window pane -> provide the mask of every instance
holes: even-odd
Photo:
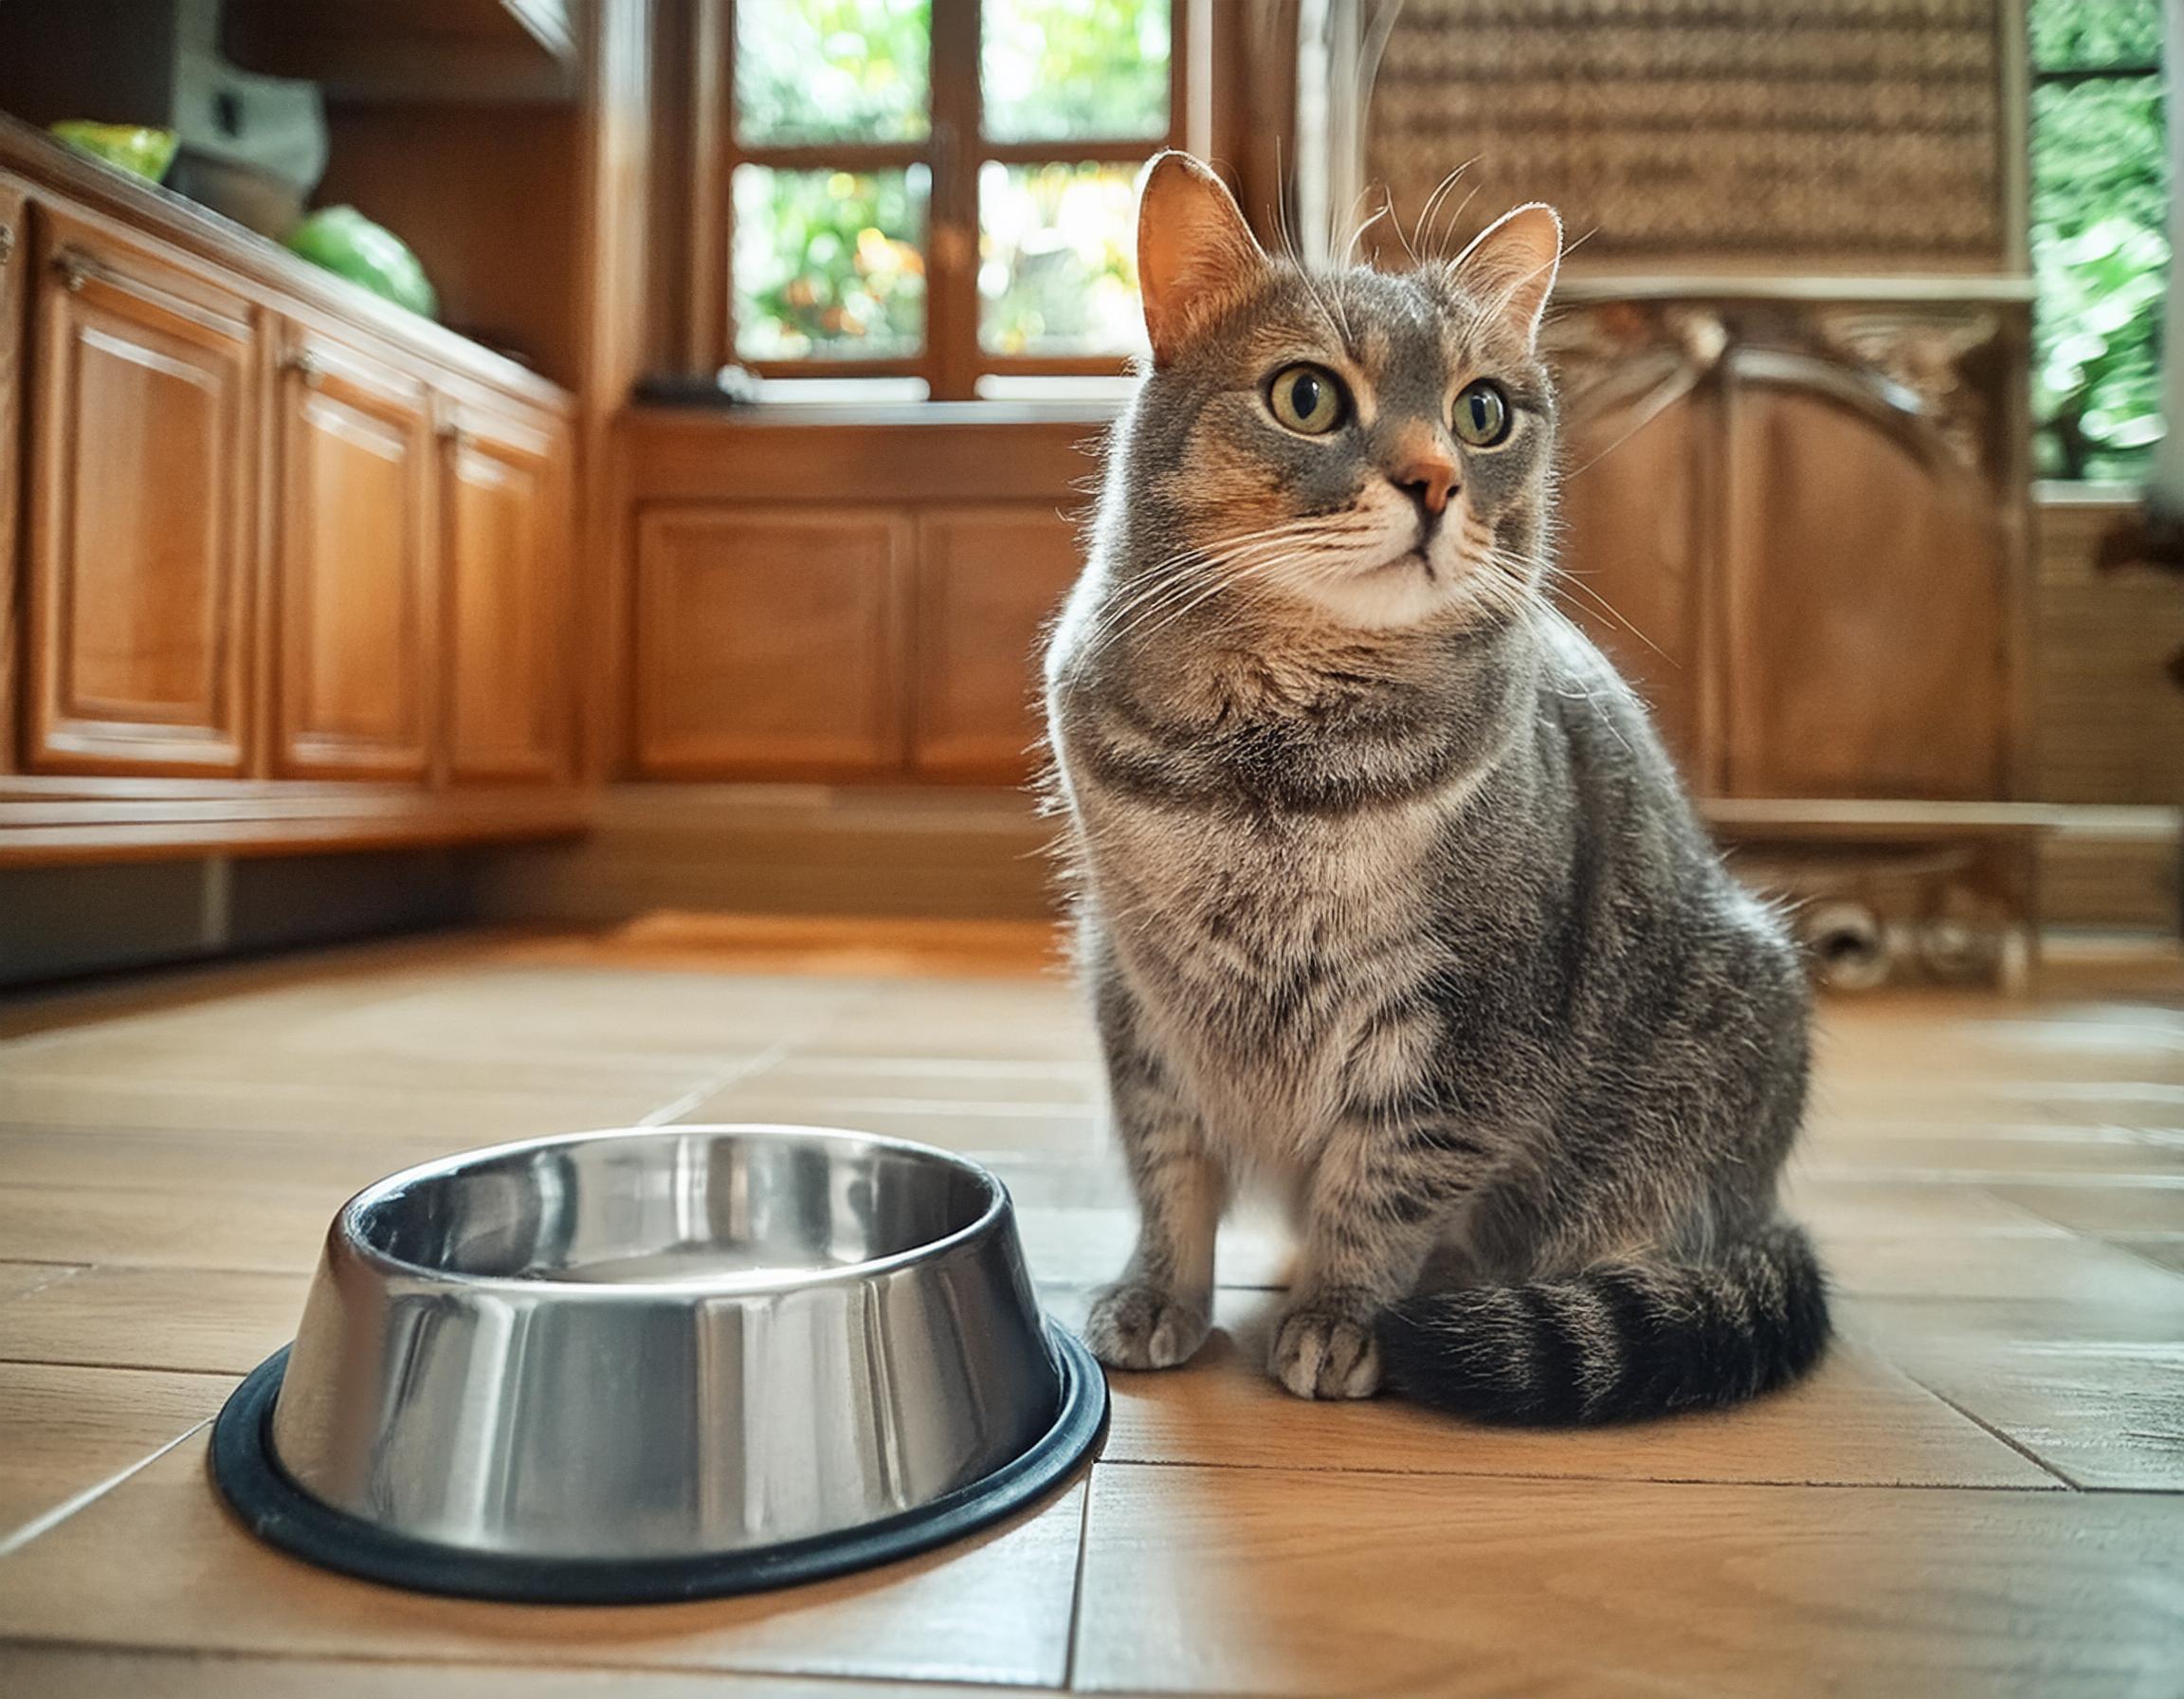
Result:
[[[752,0],[737,8],[735,92],[737,137],[747,145],[792,144],[844,139],[870,142],[917,140],[926,137],[930,50],[930,0]]]
[[[733,257],[737,353],[740,358],[897,358],[915,355],[923,340],[925,284],[922,244],[928,174],[924,167],[869,173],[780,170],[743,164],[734,174],[735,233]]]
[[[984,0],[982,70],[986,136],[997,141],[1030,141],[1089,137],[1154,139],[1168,133],[1172,0]]]
[[[980,174],[980,341],[989,354],[1082,356],[1142,353],[1146,347],[1134,271],[1135,185],[1138,168],[1131,165],[1061,164],[1010,167],[988,161]]]
[[[2157,77],[2039,84],[2033,90],[2032,259],[2036,282],[2034,400],[2040,473],[2066,478],[2141,479],[2162,427],[2158,342],[2169,256],[2164,231],[2168,189],[2161,86]]]
[[[2159,63],[2163,29],[2162,0],[2034,0],[2029,20],[2033,65],[2042,70],[2090,68],[2120,64],[2155,64]]]

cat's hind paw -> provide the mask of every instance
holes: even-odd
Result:
[[[1338,1312],[1303,1308],[1286,1315],[1276,1335],[1269,1360],[1269,1373],[1294,1396],[1311,1399],[1355,1399],[1371,1398],[1379,1388],[1381,1374],[1379,1348],[1370,1323]]]
[[[1189,1361],[1207,1338],[1211,1324],[1208,1312],[1152,1286],[1125,1282],[1104,1289],[1096,1298],[1084,1329],[1084,1342],[1102,1363],[1116,1369],[1145,1370],[1174,1367]]]

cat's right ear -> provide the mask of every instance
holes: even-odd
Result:
[[[1188,154],[1171,151],[1155,157],[1145,179],[1139,204],[1138,266],[1141,299],[1156,368],[1167,368],[1211,318],[1248,288],[1265,265],[1265,259],[1229,191],[1207,166]]]

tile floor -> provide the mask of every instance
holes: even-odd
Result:
[[[205,1423],[240,1375],[291,1335],[325,1220],[350,1190],[410,1160],[508,1136],[643,1122],[787,1119],[873,1127],[973,1152],[1010,1179],[1046,1301],[1071,1320],[1129,1244],[1127,1197],[1098,1125],[1092,1046],[1035,929],[894,926],[881,931],[716,923],[575,938],[479,935],[173,977],[0,1008],[0,1691],[19,1695],[413,1694],[831,1699],[1017,1688],[1191,1693],[2160,1695],[2184,1693],[2184,970],[2058,971],[2039,1003],[1940,996],[1829,1003],[1812,1133],[1793,1183],[1836,1270],[1843,1344],[1810,1383],[1742,1411],[1610,1433],[1541,1434],[1469,1428],[1391,1404],[1303,1405],[1256,1372],[1284,1253],[1278,1233],[1246,1220],[1223,1246],[1220,1335],[1187,1371],[1117,1379],[1112,1433],[1089,1474],[988,1537],[872,1574],[745,1600],[598,1612],[420,1599],[319,1573],[255,1545],[225,1518],[205,1478]]]

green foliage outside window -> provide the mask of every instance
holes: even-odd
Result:
[[[2031,254],[2037,287],[2034,391],[2039,472],[2066,479],[2139,479],[2161,431],[2160,339],[2169,255],[2165,230],[2168,175],[2161,80],[2156,72],[2077,78],[2053,73],[2153,66],[2160,58],[2161,0],[2033,0],[2030,20],[2035,82],[2032,103]]]
[[[981,341],[990,354],[1052,356],[1132,353],[1140,339],[1132,266],[1135,164],[1086,165],[1069,157],[1073,138],[1156,140],[1169,128],[1171,0],[985,0],[982,9],[983,131],[988,141],[1055,143],[1053,161],[1006,167],[988,162],[981,171],[978,286]],[[789,170],[744,162],[734,173],[736,352],[741,359],[906,359],[918,356],[925,335],[925,164],[904,170]],[[746,0],[736,9],[736,137],[746,149],[835,143],[922,143],[930,133],[931,0]]]
[[[922,139],[928,132],[927,96],[930,57],[930,0],[755,0],[737,9],[735,95],[738,136],[746,144],[796,144],[825,141],[894,142]]]
[[[1171,37],[1170,0],[987,0],[983,8],[982,74],[986,134],[994,139],[1029,141],[1066,137],[1155,137],[1168,129]]]
[[[925,170],[868,172],[781,171],[745,164],[736,172],[735,304],[737,356],[747,359],[794,358],[809,356],[858,358],[898,357],[915,354],[923,340],[925,300],[923,239]]]

